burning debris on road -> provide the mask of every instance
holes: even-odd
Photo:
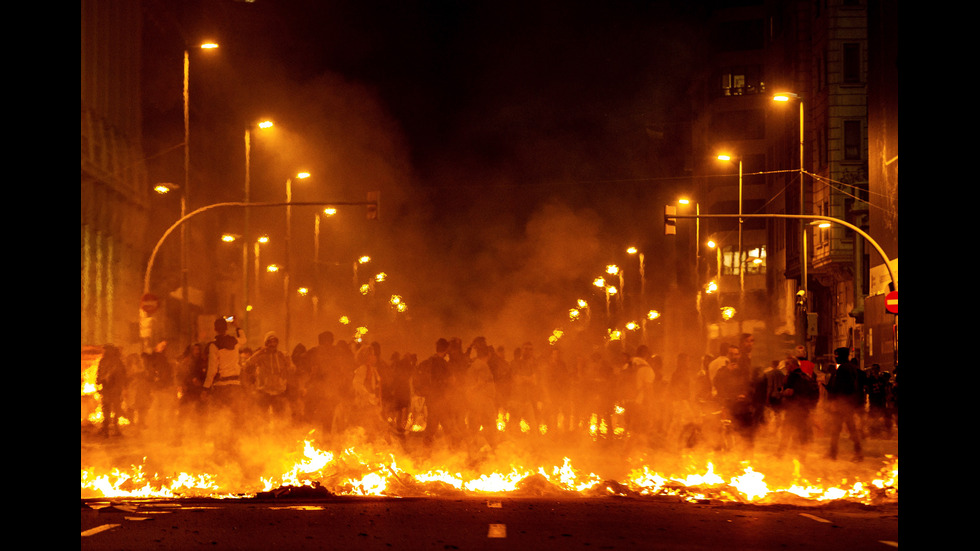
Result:
[[[368,423],[352,420],[341,430],[325,430],[295,414],[245,409],[236,412],[220,408],[182,408],[158,395],[139,423],[130,424],[124,414],[119,420],[125,436],[105,438],[97,432],[103,420],[84,407],[87,384],[83,365],[83,389],[81,491],[83,500],[112,498],[329,499],[371,496],[394,498],[500,496],[608,496],[675,499],[695,503],[714,501],[759,504],[819,504],[842,501],[872,505],[898,502],[898,463],[894,440],[865,440],[865,462],[830,461],[816,455],[828,436],[821,433],[823,418],[816,414],[814,443],[782,454],[779,422],[763,423],[752,441],[722,447],[707,434],[694,443],[675,421],[645,432],[633,420],[630,402],[592,411],[568,410],[530,422],[516,410],[497,409],[496,415],[461,415],[459,426],[447,419],[436,434],[426,430],[435,417],[408,415],[396,423],[397,414]]]

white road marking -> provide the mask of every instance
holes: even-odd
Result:
[[[805,513],[800,513],[801,516],[820,522],[827,523],[831,523],[831,521],[817,516]]]
[[[891,547],[898,548],[898,542],[885,540],[879,540],[879,542],[883,544]]]
[[[94,535],[106,530],[112,529],[121,526],[118,524],[106,524],[81,532],[81,536],[86,537]]]
[[[506,524],[490,524],[488,533],[487,538],[506,538]]]

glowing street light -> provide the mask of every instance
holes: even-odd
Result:
[[[273,126],[272,120],[264,120],[256,123],[248,124],[245,129],[244,136],[245,170],[244,193],[244,201],[246,205],[250,202],[251,142],[252,127],[254,126],[260,129],[267,129]],[[249,221],[250,209],[246,206],[244,214],[244,231],[246,238],[249,234]],[[250,292],[247,273],[244,278],[243,285],[245,302],[248,303],[250,299]],[[244,327],[246,336],[249,334],[249,317],[246,312]],[[243,261],[247,266],[248,260],[248,252],[245,248]]]
[[[743,167],[742,158],[737,156],[738,168],[738,212],[739,216],[738,221],[738,262],[737,262],[739,278],[739,307],[744,308],[744,271],[743,248],[743,220],[741,217],[743,213]],[[721,154],[716,157],[723,161],[734,161],[736,158],[728,154]]]
[[[728,306],[721,308],[721,315],[724,321],[728,321],[734,317],[736,313],[736,308]]]
[[[258,284],[260,272],[260,245],[268,244],[270,240],[267,235],[262,235],[257,238],[253,246],[254,251],[253,255],[254,259],[254,278],[256,282],[256,297],[258,300],[259,292],[259,288]]]
[[[799,170],[800,196],[799,211],[800,215],[805,215],[805,182],[804,155],[805,151],[804,144],[804,102],[802,97],[795,93],[781,92],[773,95],[772,100],[781,103],[787,103],[793,99],[797,100],[799,107]],[[806,227],[805,222],[802,218],[799,226],[801,247],[800,258],[800,268],[803,312],[800,319],[805,324],[807,317],[806,313],[808,298],[808,261]],[[805,347],[807,342],[806,331],[801,331],[802,340]]]
[[[644,254],[638,250],[635,246],[630,246],[626,252],[630,255],[637,255],[639,264],[640,286],[640,302],[641,304],[645,303],[645,269]]]
[[[290,277],[292,269],[291,258],[291,210],[292,182],[293,178],[287,178],[285,187],[286,195],[286,223],[285,246],[285,263],[284,286],[285,308],[284,333],[284,342],[288,348],[290,345],[290,332],[291,310],[289,297]],[[310,173],[303,171],[295,175],[295,179],[306,179],[310,178]]]
[[[183,103],[183,116],[184,138],[183,144],[184,162],[184,181],[181,191],[180,219],[187,214],[189,198],[190,182],[190,144],[189,90],[190,68],[190,49],[185,47],[183,54],[183,87],[182,91]],[[189,318],[190,312],[188,305],[189,298],[188,269],[187,224],[182,224],[180,230],[180,258],[182,295],[181,300],[181,322],[190,333],[192,326]],[[207,42],[200,45],[200,49],[207,50],[216,49],[219,44],[212,42]],[[188,333],[189,340],[193,340],[193,335]]]
[[[161,195],[165,195],[180,188],[178,186],[171,183],[159,183],[154,186],[153,190],[157,193]]]

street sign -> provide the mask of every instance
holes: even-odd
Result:
[[[140,307],[142,311],[148,315],[151,315],[157,311],[159,305],[159,301],[157,297],[150,293],[145,293],[141,298],[140,303]]]
[[[894,314],[898,314],[898,291],[892,291],[887,293],[885,299],[885,308],[888,313]]]

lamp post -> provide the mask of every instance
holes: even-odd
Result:
[[[256,282],[255,290],[256,300],[257,302],[259,300],[260,286],[259,287],[260,267],[260,246],[269,242],[269,237],[264,235],[257,238],[254,243],[254,251],[253,255],[254,269],[254,276],[253,278]]]
[[[681,205],[689,205],[693,202],[695,210],[695,269],[696,273],[695,278],[697,286],[696,305],[696,309],[698,318],[699,342],[704,338],[704,326],[702,302],[702,292],[703,286],[701,278],[700,219],[700,203],[686,198],[682,198],[677,201]]]
[[[189,169],[190,165],[189,144],[189,86],[190,64],[190,50],[185,47],[183,55],[183,85],[182,89],[184,138],[183,142],[184,170],[184,181],[181,191],[180,218],[186,216],[189,193]],[[189,319],[189,295],[187,247],[187,225],[182,225],[180,231],[180,259],[181,281],[181,323],[188,332],[188,343],[193,341],[193,329]],[[211,42],[200,44],[200,48],[205,50],[218,48],[218,44]]]
[[[640,300],[641,306],[645,306],[645,260],[644,253],[640,251],[634,246],[630,246],[626,252],[630,255],[638,255],[638,268],[640,280]]]
[[[646,308],[645,285],[645,260],[644,253],[634,246],[627,247],[627,255],[638,255],[638,269],[640,281],[640,305],[638,308],[634,305],[632,313],[635,317],[640,308]],[[646,327],[644,323],[642,327],[642,339],[645,344],[647,342],[646,335]]]
[[[337,214],[337,209],[334,207],[325,207],[322,211],[315,214],[314,223],[314,295],[312,299],[314,311],[314,325],[318,327],[318,294],[321,287],[320,277],[320,231],[321,217],[331,217]]]
[[[801,216],[805,215],[804,156],[804,101],[800,95],[793,93],[778,93],[773,96],[773,100],[779,102],[787,102],[791,99],[797,99],[799,106],[799,168],[800,190],[800,201],[799,208]],[[801,320],[805,327],[806,321],[806,315],[809,297],[808,293],[807,252],[806,222],[802,218],[799,223],[801,253],[800,260],[802,299],[802,311]],[[807,341],[806,331],[804,327],[801,339],[805,346]]]
[[[285,251],[284,288],[285,309],[284,332],[284,344],[288,347],[290,344],[290,318],[291,310],[290,306],[291,298],[289,291],[290,283],[290,276],[292,268],[291,259],[291,241],[290,237],[291,231],[291,209],[292,185],[292,177],[287,179],[285,188],[286,194],[286,218]],[[294,176],[298,179],[305,179],[310,177],[309,172],[301,172]]]
[[[613,276],[618,276],[619,284],[618,291],[615,292],[619,297],[620,306],[619,307],[621,316],[626,316],[624,298],[625,293],[624,278],[623,270],[617,265],[611,264],[606,266],[606,273]]]
[[[743,221],[742,217],[743,211],[743,166],[741,156],[738,156],[738,220],[737,249],[738,259],[737,263],[739,278],[739,311],[745,313],[744,304],[744,273],[743,250]],[[732,161],[733,157],[728,154],[720,154],[717,158],[723,161]],[[742,317],[739,317],[739,330],[741,333],[742,327]]]
[[[247,205],[250,201],[250,191],[251,137],[252,125],[248,125],[245,130],[244,136],[245,156],[245,171],[244,194],[244,201]],[[245,305],[244,333],[249,336],[249,301],[250,299],[247,270],[243,279],[243,293]],[[249,219],[250,209],[246,206],[244,214],[244,232],[246,240],[248,239],[249,229]],[[272,127],[273,123],[268,120],[264,120],[253,125],[261,129],[266,129]],[[248,251],[245,247],[243,261],[247,265],[248,257],[247,259]]]

